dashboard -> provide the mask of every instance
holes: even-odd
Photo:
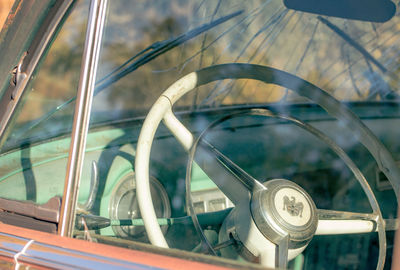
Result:
[[[204,138],[260,182],[267,182],[273,179],[287,179],[293,181],[308,192],[318,208],[367,213],[372,212],[366,195],[350,170],[329,146],[308,132],[284,120],[252,115],[243,115],[224,122],[208,131]],[[82,209],[81,214],[88,218],[86,224],[91,224],[88,214],[106,219],[110,222],[91,231],[95,241],[133,248],[132,242],[150,243],[140,219],[141,214],[137,202],[134,167],[136,140],[142,119],[130,119],[92,128],[89,134],[82,181],[80,188],[79,203],[84,206],[91,193],[95,193],[91,209]],[[185,175],[189,156],[164,126],[160,126],[156,134],[150,161],[151,190],[157,216],[163,220],[162,231],[172,248],[181,250],[202,252],[199,236],[188,213]],[[324,132],[346,151],[366,177],[380,205],[384,218],[395,218],[397,209],[395,194],[389,183],[366,148],[359,143],[356,136],[338,121],[329,116],[315,104],[299,104],[282,108],[278,106],[239,106],[205,110],[197,112],[177,112],[178,117],[196,136],[212,121],[235,112],[251,108],[267,108],[271,110],[283,110]],[[35,204],[43,204],[54,197],[61,197],[64,175],[58,171],[49,172],[48,168],[65,165],[68,149],[67,144],[68,138],[60,137],[32,145],[28,154],[24,149],[0,156],[0,161],[8,162],[6,177],[0,183],[0,196],[13,200],[25,200],[33,196]],[[318,269],[324,265],[330,265],[335,269],[360,268],[364,269],[375,268],[378,251],[378,238],[376,234],[358,234],[334,236],[315,236],[306,250],[301,254],[305,269]],[[218,236],[222,224],[234,205],[217,187],[202,169],[194,163],[190,178],[191,199],[197,216],[206,236],[212,244],[216,246],[219,255]],[[400,145],[399,138],[400,115],[398,105],[394,103],[378,104],[353,103],[348,105],[389,149],[396,160],[400,160]],[[31,160],[24,172],[18,171],[16,164],[21,162],[21,155]],[[389,231],[387,235],[388,241],[387,261],[390,261],[394,233]],[[65,145],[65,155],[60,155],[60,150],[49,156],[47,151],[58,144],[58,150]],[[93,161],[96,165],[97,185],[93,189]],[[36,194],[27,186],[34,182],[37,190]],[[382,115],[369,115],[378,108]],[[76,231],[76,237],[82,237],[82,229]],[[288,266],[294,268],[295,259]],[[127,222],[134,219],[134,224]]]

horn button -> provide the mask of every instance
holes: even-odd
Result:
[[[312,238],[317,228],[318,222],[316,207],[310,196],[298,185],[290,181],[282,179],[276,179],[265,182],[266,190],[257,191],[253,196],[251,202],[251,212],[255,223],[258,228],[265,237],[277,245],[285,237],[289,237],[289,248],[293,249],[305,246]]]

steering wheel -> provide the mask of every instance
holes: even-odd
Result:
[[[359,140],[369,151],[376,161],[379,167],[389,180],[398,199],[400,173],[391,155],[371,131],[346,107],[333,97],[316,86],[298,77],[277,69],[259,65],[234,63],[211,66],[186,75],[168,88],[154,104],[144,122],[138,140],[135,163],[137,196],[141,213],[150,242],[154,245],[167,248],[168,246],[157,220],[151,198],[149,180],[149,165],[151,146],[157,128],[162,119],[168,128],[187,151],[191,149],[194,143],[198,144],[209,161],[203,160],[198,164],[206,162],[217,170],[205,171],[226,196],[236,205],[221,228],[241,242],[252,255],[259,258],[261,264],[268,267],[286,267],[287,260],[293,258],[303,251],[315,234],[339,234],[369,232],[377,231],[379,238],[379,256],[377,269],[382,269],[385,261],[386,247],[385,225],[376,199],[365,178],[348,156],[325,135],[309,126],[306,129],[330,145],[348,165],[366,193],[373,213],[353,213],[329,210],[317,210],[313,201],[306,191],[291,181],[280,179],[268,181],[266,187],[244,171],[207,142],[203,143],[195,142],[193,136],[175,116],[172,111],[173,104],[182,96],[196,87],[218,80],[229,79],[253,79],[287,88],[315,102],[353,131]],[[287,119],[301,125],[306,125],[291,117]]]

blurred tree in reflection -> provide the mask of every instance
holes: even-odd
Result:
[[[81,5],[70,16],[52,44],[50,49],[41,61],[39,68],[33,78],[31,85],[31,91],[27,98],[29,102],[25,102],[24,107],[19,116],[18,122],[24,122],[38,118],[76,95],[79,79],[81,61],[85,39],[86,23],[87,3],[81,0]],[[61,111],[56,115],[72,115],[73,105]]]
[[[101,55],[98,80],[133,56],[155,42],[168,40],[233,12],[243,11],[243,13],[162,54],[112,85],[95,98],[94,112],[108,112],[106,117],[117,118],[125,111],[132,111],[134,116],[143,114],[166,88],[182,76],[199,68],[222,63],[241,62],[272,66],[296,75],[309,81],[342,100],[386,99],[386,95],[373,95],[382,91],[382,85],[387,85],[390,91],[398,91],[400,57],[397,49],[400,44],[400,39],[396,33],[400,26],[399,16],[384,24],[377,24],[331,18],[323,20],[316,15],[287,10],[280,1],[187,1],[110,1]],[[33,119],[75,95],[79,74],[80,62],[84,40],[86,13],[82,11],[72,15],[59,35],[42,66],[33,87],[32,98],[39,101],[31,104],[31,110],[22,114],[21,121]],[[234,104],[267,103],[280,101],[299,102],[305,100],[286,89],[249,80],[215,82],[185,96],[177,105],[191,108]],[[65,114],[72,113],[71,108]],[[382,83],[374,83],[379,79]]]

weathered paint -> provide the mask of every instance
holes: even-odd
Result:
[[[152,269],[156,268],[169,269],[227,269],[226,267],[207,264],[200,261],[207,261],[221,265],[226,264],[228,266],[244,267],[244,265],[236,265],[229,261],[222,259],[218,259],[203,255],[199,255],[193,256],[193,254],[185,251],[170,250],[168,256],[156,254],[167,251],[144,244],[137,243],[137,247],[134,243],[131,247],[142,250],[133,250],[70,238],[63,237],[8,225],[0,224],[0,256],[8,257],[13,256],[23,248],[32,238],[34,241],[19,259],[19,263],[23,265],[32,265],[36,267],[48,267],[52,265],[64,265],[74,266],[80,268],[93,266],[101,262],[104,269]],[[148,252],[151,248],[154,252]]]
[[[16,66],[23,54],[27,51],[50,9],[54,4],[55,0],[17,0],[12,9],[0,34],[0,53],[1,57],[0,74],[0,98],[8,86],[12,75],[12,69]]]

